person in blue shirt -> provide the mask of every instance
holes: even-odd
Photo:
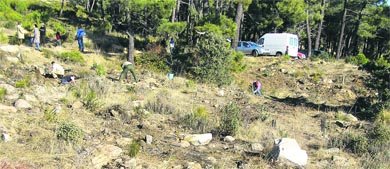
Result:
[[[79,48],[80,51],[83,52],[84,52],[84,48],[83,37],[84,37],[86,33],[85,33],[84,29],[83,29],[80,27],[79,27],[76,34],[76,38],[78,42]]]

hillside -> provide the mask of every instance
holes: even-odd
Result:
[[[363,158],[354,155],[346,149],[340,149],[334,145],[329,144],[330,140],[348,132],[360,132],[362,127],[370,127],[369,122],[345,120],[343,113],[354,113],[353,106],[357,98],[371,93],[364,85],[364,81],[368,74],[357,67],[338,61],[331,62],[302,60],[294,60],[272,57],[246,57],[244,61],[248,68],[243,72],[235,75],[235,83],[229,86],[219,87],[209,84],[200,84],[182,77],[176,77],[171,81],[163,74],[153,72],[138,66],[137,73],[141,80],[137,83],[121,83],[114,80],[120,73],[120,57],[104,55],[100,53],[90,52],[81,55],[86,59],[85,63],[66,62],[52,56],[43,56],[48,53],[64,52],[76,49],[76,41],[64,48],[58,47],[44,48],[45,52],[38,52],[27,46],[0,45],[1,60],[0,86],[7,91],[0,105],[1,111],[0,129],[11,137],[10,141],[0,143],[0,165],[4,168],[18,167],[23,168],[116,168],[232,168],[239,166],[246,168],[281,168],[282,164],[268,162],[267,155],[272,148],[274,139],[285,137],[296,139],[302,149],[308,152],[309,160],[306,168],[361,168]],[[232,102],[236,103],[242,116],[242,124],[239,128],[234,141],[229,142],[215,132],[220,124],[224,107]],[[75,74],[80,76],[75,85],[58,85],[58,80],[45,78],[36,72],[53,60],[71,70],[70,74]],[[203,146],[194,146],[183,140],[184,135],[201,133],[214,132],[211,143]],[[260,79],[263,84],[263,97],[253,96],[248,87],[254,79]],[[106,68],[107,75],[99,76],[92,69],[94,62]],[[336,126],[336,120],[344,120],[348,128]],[[322,132],[320,119],[326,119],[326,132]],[[24,78],[28,82],[24,87],[19,85]],[[62,132],[72,131],[64,136]],[[276,121],[276,126],[272,126],[272,121]],[[138,146],[140,151],[134,154]]]

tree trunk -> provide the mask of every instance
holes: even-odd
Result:
[[[95,7],[95,1],[97,0],[93,0],[92,3],[92,5],[90,7],[90,11],[88,12],[92,13],[93,11],[94,5]]]
[[[311,33],[310,25],[309,16],[309,12],[307,9],[306,13],[307,11],[306,23],[306,27],[308,42],[307,46],[308,46],[307,58],[310,58],[312,50],[312,46]]]
[[[103,21],[105,21],[105,17],[104,4],[104,0],[100,0],[101,6],[100,4],[101,16],[103,19]]]
[[[322,0],[321,7],[322,7],[321,12],[321,14],[320,14],[322,17],[318,25],[318,29],[315,43],[314,49],[317,50],[319,49],[321,36],[323,23],[325,15],[325,12],[326,0]]]
[[[243,14],[243,5],[241,1],[239,4],[238,2],[237,8],[235,20],[236,24],[236,33],[233,39],[232,44],[232,48],[235,49],[237,48],[239,37],[240,31],[240,27]]]
[[[64,6],[65,2],[65,0],[62,0],[61,3],[61,9],[59,13],[59,17],[61,17],[63,13]]]
[[[336,58],[336,59],[340,59],[340,58],[342,54],[344,44],[343,43],[344,35],[344,31],[346,22],[347,8],[346,9],[347,4],[347,0],[344,0],[344,5],[341,27],[340,35],[337,49]]]
[[[360,25],[363,14],[362,13],[367,4],[367,3],[365,0],[362,5],[362,7],[359,12],[358,19],[355,25],[355,27],[352,35],[353,37],[352,36],[352,41],[351,45],[353,50],[352,51],[352,55],[357,55],[359,52],[359,43],[358,45],[359,39],[358,30]]]
[[[128,36],[129,45],[128,46],[128,55],[127,60],[135,65],[134,60],[134,54],[133,56],[134,50],[134,34],[132,30],[129,31],[131,32],[126,32]],[[129,29],[131,29],[130,27]]]

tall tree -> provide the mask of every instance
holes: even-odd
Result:
[[[347,11],[347,4],[348,0],[344,0],[343,7],[343,12],[341,24],[341,28],[340,32],[339,39],[337,47],[336,59],[340,59],[344,45],[344,31],[346,23]]]
[[[317,34],[314,47],[315,50],[318,50],[320,45],[321,36],[324,19],[325,11],[326,4],[326,0],[322,0],[321,5],[321,11],[320,16],[321,16],[320,20],[318,24]]]
[[[247,10],[249,5],[252,3],[252,0],[236,0],[237,5],[236,12],[235,20],[236,26],[236,33],[234,37],[233,36],[232,44],[232,48],[235,49],[237,48],[238,43],[240,35],[241,22],[243,18],[244,10]]]

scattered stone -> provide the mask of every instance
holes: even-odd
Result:
[[[134,158],[132,158],[130,159],[126,161],[125,160],[124,167],[132,169],[136,168],[137,164],[136,159]]]
[[[262,72],[266,71],[266,68],[260,68],[259,70]]]
[[[18,63],[19,62],[19,58],[10,56],[7,56],[6,59],[8,62],[14,63]]]
[[[37,98],[33,95],[29,94],[25,94],[24,97],[25,100],[29,102],[34,102],[34,103],[38,102]]]
[[[100,168],[108,163],[112,160],[117,158],[122,152],[123,150],[120,148],[116,146],[112,145],[101,145],[99,146],[98,146],[95,152],[93,152],[92,164],[94,168]]]
[[[307,151],[302,150],[298,144],[295,139],[287,138],[283,138],[281,139],[277,139],[275,140],[275,144],[270,154],[272,160],[279,160],[279,161],[288,165],[303,166],[307,165],[308,156],[306,152]]]
[[[174,144],[179,147],[186,148],[190,146],[191,144],[189,142],[185,141],[181,141],[180,143]]]
[[[235,141],[235,138],[231,136],[226,136],[224,139],[225,142],[231,142]]]
[[[6,89],[7,93],[10,94],[15,92],[16,90],[17,89],[13,86],[8,84],[0,84],[0,87]]]
[[[79,109],[83,107],[83,103],[81,101],[77,101],[73,103],[72,106],[73,109]]]
[[[5,133],[2,133],[1,136],[1,140],[5,142],[8,142],[12,140],[12,139],[9,134]]]
[[[184,140],[189,142],[190,143],[195,146],[204,145],[208,144],[212,139],[212,135],[211,133],[207,133],[205,134],[198,134],[186,135],[184,139]]]
[[[234,147],[234,150],[238,151],[242,151],[244,148],[243,149],[242,145],[238,144],[234,144],[233,149]]]
[[[123,147],[121,148],[125,147],[131,143],[133,139],[129,138],[127,138],[123,137],[125,138],[120,138],[116,140],[116,144],[121,147]]]
[[[5,99],[10,101],[14,101],[18,99],[19,99],[19,94],[18,93],[15,93],[11,94],[7,94],[5,97]]]
[[[220,90],[217,92],[217,96],[222,97],[226,96],[225,95],[225,94],[224,90]]]
[[[0,104],[0,112],[8,112],[13,113],[17,112],[17,109],[16,108],[12,106],[8,106]]]
[[[329,148],[331,149],[324,150],[328,153],[335,154],[335,153],[339,153],[340,151],[340,149],[338,148]]]
[[[23,99],[18,99],[14,104],[14,106],[18,109],[27,109],[32,108],[31,104],[25,100]]]
[[[251,152],[254,153],[261,153],[264,149],[263,145],[259,143],[252,143],[251,146]]]
[[[144,105],[144,101],[140,100],[135,100],[137,101],[132,101],[133,108],[134,107],[143,107]]]
[[[145,140],[147,144],[151,144],[153,140],[153,137],[150,135],[146,135],[145,138]]]
[[[217,159],[211,156],[207,158],[207,161],[212,164],[215,165],[217,163]]]
[[[199,163],[193,162],[188,162],[186,165],[186,169],[202,169],[202,167]]]
[[[203,100],[203,103],[208,104],[211,102],[208,100]]]
[[[342,128],[347,128],[350,124],[347,122],[341,120],[337,120],[335,123],[336,125]]]
[[[285,73],[287,73],[287,70],[285,69],[280,69],[280,72]]]

